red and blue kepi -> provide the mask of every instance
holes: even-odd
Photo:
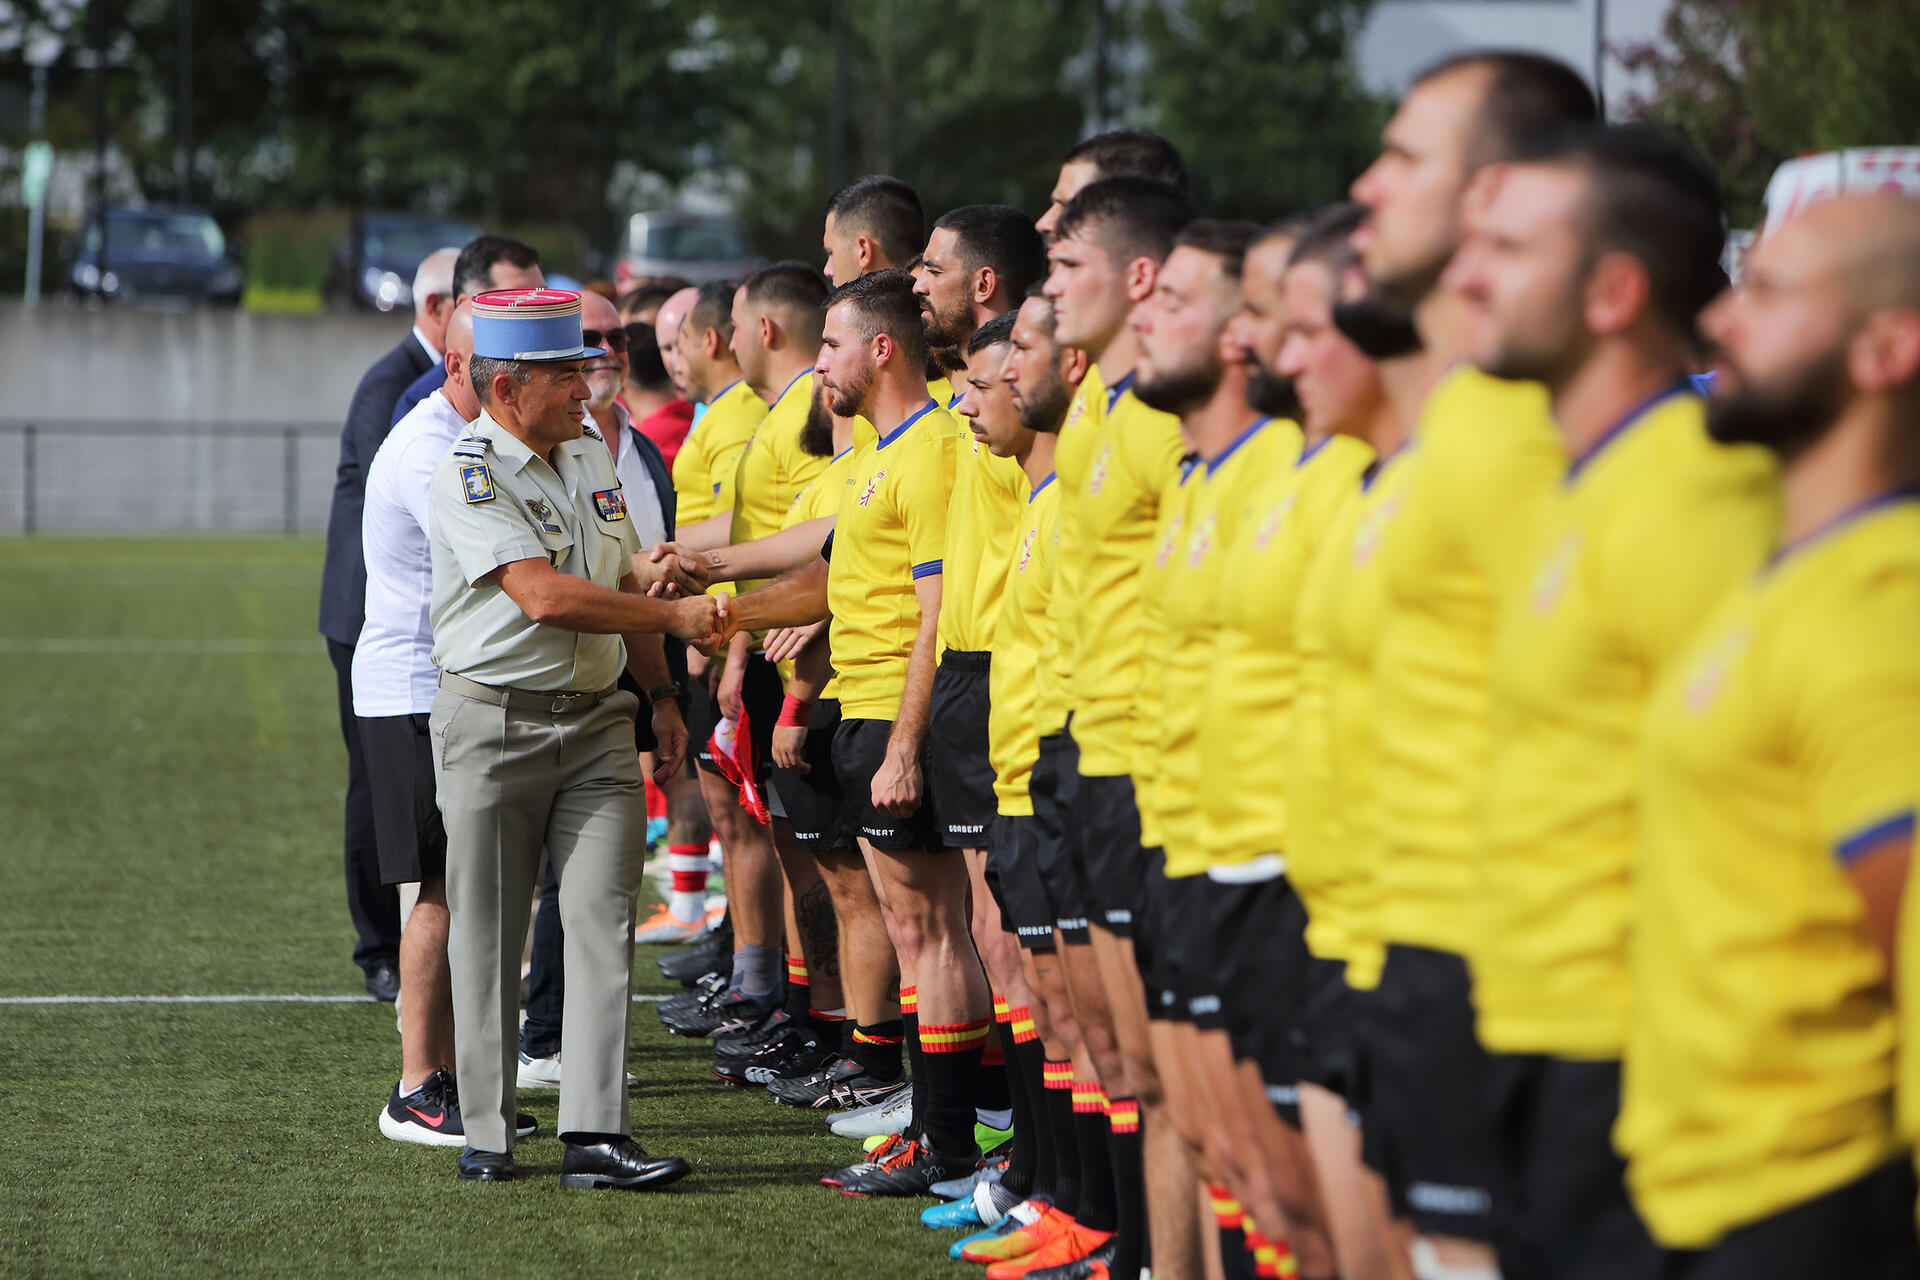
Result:
[[[542,362],[587,360],[605,354],[605,349],[582,345],[581,300],[579,293],[544,288],[484,292],[473,297],[472,322],[475,356],[503,360]]]

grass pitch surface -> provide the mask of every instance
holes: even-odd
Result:
[[[543,1132],[517,1149],[524,1179],[506,1187],[457,1183],[453,1151],[394,1144],[375,1124],[399,1068],[392,1008],[368,1001],[342,1004],[0,1004],[0,1082],[14,1119],[0,1157],[0,1276],[210,1276],[962,1277],[976,1272],[943,1256],[951,1237],[917,1225],[922,1202],[851,1201],[816,1185],[818,1173],[858,1157],[858,1144],[827,1135],[822,1116],[775,1106],[757,1091],[732,1091],[708,1073],[704,1042],[667,1037],[649,1005],[635,1005],[630,1067],[642,1080],[633,1102],[636,1134],[651,1150],[686,1155],[696,1174],[664,1194],[561,1191],[554,1093],[521,1095]],[[341,884],[340,811],[345,772],[330,667],[314,624],[322,548],[316,539],[7,540],[0,551],[0,997],[361,993]],[[648,949],[636,955],[636,991],[666,992]]]

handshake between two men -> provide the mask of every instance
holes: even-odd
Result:
[[[632,556],[633,576],[649,597],[675,602],[676,610],[671,632],[708,657],[713,655],[742,630],[763,631],[766,656],[775,662],[795,655],[817,635],[827,615],[826,594],[827,562],[817,555],[741,597],[709,590],[714,582],[729,582],[791,565],[792,557],[781,553],[778,563],[733,563],[735,548],[698,552],[676,542],[665,542]]]

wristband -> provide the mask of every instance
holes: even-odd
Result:
[[[777,721],[777,726],[794,727],[807,727],[810,710],[814,704],[810,701],[804,701],[789,694],[784,697],[782,708]]]

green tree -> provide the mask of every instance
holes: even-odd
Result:
[[[1369,0],[1143,0],[1126,11],[1146,54],[1138,86],[1141,122],[1160,129],[1185,152],[1201,206],[1211,213],[1263,219],[1337,199],[1374,154],[1385,108],[1357,85],[1351,44],[1372,8]]]

